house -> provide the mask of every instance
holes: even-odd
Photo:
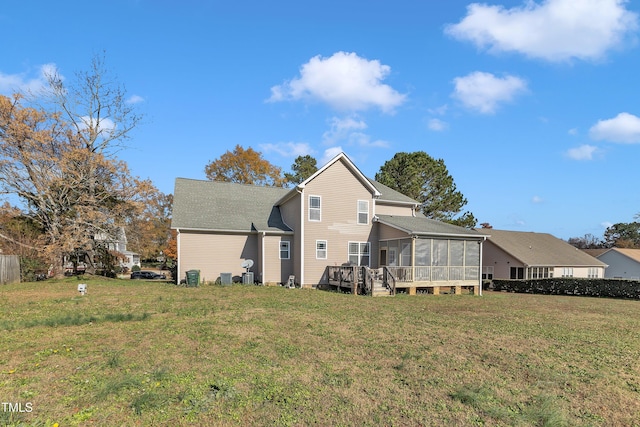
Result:
[[[247,271],[247,259],[252,260],[251,272],[256,281],[263,283],[287,283],[291,277],[301,287],[334,284],[338,286],[362,279],[360,271],[366,271],[367,277],[384,280],[387,287],[414,293],[428,289],[437,294],[441,286],[453,288],[458,292],[463,286],[479,293],[482,243],[487,237],[474,231],[428,219],[418,212],[419,203],[363,175],[345,154],[340,153],[301,184],[289,189],[177,178],[175,184],[172,226],[177,231],[178,275],[183,278],[188,270],[198,269],[202,280],[211,281],[230,275],[238,279]],[[345,270],[357,275],[346,279]],[[364,269],[352,269],[355,265]]]
[[[482,266],[482,279],[530,279],[560,277],[593,278],[603,278],[606,264],[578,249],[564,241],[553,236],[551,234],[490,229],[477,229],[478,232],[489,235],[484,247]]]
[[[620,278],[636,280],[640,280],[640,249],[620,248],[610,248],[608,249],[584,250],[608,265],[605,271],[605,278]],[[590,251],[598,251],[596,254]]]
[[[105,246],[107,250],[116,252],[121,256],[120,263],[120,267],[130,271],[134,265],[140,267],[140,255],[134,252],[127,250],[127,243],[128,243],[124,227],[118,227],[114,236],[109,236],[104,233],[100,233],[94,238],[97,243]]]

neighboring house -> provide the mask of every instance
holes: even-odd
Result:
[[[108,236],[105,234],[100,234],[95,237],[95,241],[105,245],[108,250],[117,252],[124,257],[120,261],[120,267],[131,270],[134,265],[140,267],[140,255],[134,252],[127,250],[127,240],[125,231],[123,227],[119,227],[115,236]]]
[[[292,275],[296,283],[308,288],[327,283],[332,276],[329,269],[349,263],[392,273],[397,288],[405,288],[414,294],[418,288],[440,286],[468,286],[479,292],[482,243],[486,237],[474,231],[428,219],[417,212],[419,203],[379,183],[365,177],[345,154],[341,153],[302,183],[290,189],[178,178],[175,183],[172,228],[177,230],[178,275],[183,278],[188,270],[198,269],[202,280],[213,281],[225,273],[240,277],[244,271],[243,261],[249,259],[255,262],[251,268],[256,280],[262,283],[286,283]]]
[[[569,244],[549,234],[541,233],[498,230],[493,229],[477,229],[477,231],[489,236],[484,246],[482,266],[482,279],[530,279],[560,277],[593,278],[603,278],[606,264]]]
[[[640,249],[614,248],[602,250],[595,254],[591,252],[596,250],[584,250],[608,265],[605,271],[605,278],[622,278],[627,279],[640,280]]]

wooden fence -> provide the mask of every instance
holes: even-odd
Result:
[[[7,284],[20,282],[20,265],[19,256],[15,255],[0,255],[0,284]]]

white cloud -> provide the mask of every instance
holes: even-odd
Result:
[[[382,140],[372,140],[371,136],[361,131],[367,129],[367,124],[355,115],[343,118],[334,117],[329,120],[330,126],[330,130],[326,131],[322,137],[324,145],[332,145],[334,146],[342,141],[350,145],[356,145],[362,147],[389,147],[389,142]]]
[[[325,165],[325,164],[343,151],[342,147],[338,146],[334,146],[336,147],[331,147],[326,149],[323,154],[319,162],[320,167]]]
[[[532,197],[532,203],[537,204],[543,203],[544,200],[539,196],[536,195]]]
[[[138,95],[132,95],[132,96],[128,98],[126,102],[129,104],[135,104],[140,103],[145,101],[146,100],[142,97]]]
[[[98,134],[110,134],[114,132],[116,127],[115,123],[111,119],[107,118],[102,118],[96,123],[95,119],[88,116],[81,117],[81,123],[77,124],[80,129],[86,129],[90,127],[94,127],[97,125]]]
[[[571,128],[573,129],[569,129],[568,134],[572,136],[577,136],[578,134],[578,129],[576,128]]]
[[[283,157],[289,157],[294,158],[299,156],[303,156],[308,154],[312,154],[315,152],[308,143],[283,142],[274,143],[260,144],[261,150],[268,153],[276,153]]]
[[[349,145],[357,145],[361,147],[367,148],[372,147],[382,148],[386,148],[390,145],[388,141],[380,140],[372,140],[370,136],[366,134],[359,132],[354,132],[350,134],[348,139]]]
[[[597,147],[590,145],[582,145],[582,146],[570,149],[566,152],[568,157],[574,160],[592,160],[594,155],[597,150]]]
[[[447,122],[441,120],[436,118],[433,118],[428,120],[427,125],[430,130],[439,132],[448,129],[449,125]]]
[[[329,145],[335,145],[338,141],[348,139],[351,133],[358,130],[363,130],[367,128],[367,124],[356,116],[349,116],[351,117],[342,118],[334,117],[329,120],[330,128],[331,129],[323,133],[323,143]]]
[[[46,75],[56,74],[57,69],[55,64],[43,64],[38,70],[37,76],[31,78],[24,73],[16,74],[5,74],[0,71],[0,93],[8,95],[18,92],[28,92],[36,94],[44,89],[47,85]],[[58,76],[60,77],[64,80],[63,76]]]
[[[490,73],[476,71],[463,77],[458,77],[454,79],[455,88],[454,92],[451,96],[462,102],[467,108],[472,109],[484,114],[490,114],[494,113],[499,104],[512,101],[518,95],[527,91],[527,84],[524,80],[517,77],[508,75],[502,78],[496,76]]]
[[[428,109],[428,112],[434,115],[445,115],[448,109],[448,105],[446,104],[443,105],[439,107]]]
[[[619,114],[614,118],[605,120],[601,120],[591,127],[589,133],[591,138],[595,140],[605,140],[610,142],[625,143],[640,143],[640,117],[624,112]]]
[[[467,14],[459,23],[447,26],[445,32],[454,38],[470,41],[480,48],[487,49],[492,53],[507,52],[517,52],[533,58],[538,58],[550,61],[563,61],[573,59],[598,59],[611,49],[620,46],[627,37],[632,37],[638,26],[638,15],[625,9],[626,0],[545,0],[539,3],[528,0],[521,6],[508,9],[502,6],[493,6],[477,3],[470,4],[467,9]]]
[[[267,101],[272,102],[288,100],[306,100],[323,102],[340,111],[361,111],[372,107],[376,107],[387,113],[391,113],[406,100],[406,95],[401,94],[388,85],[381,83],[389,74],[391,70],[389,66],[381,64],[378,60],[368,60],[360,57],[354,53],[337,52],[330,57],[324,58],[319,55],[312,58],[300,68],[300,76],[277,86],[271,87],[271,96]]]

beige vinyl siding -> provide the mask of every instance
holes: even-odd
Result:
[[[305,270],[304,285],[311,286],[326,282],[324,276],[327,265],[339,265],[348,261],[348,242],[371,242],[371,266],[377,266],[377,243],[378,239],[371,222],[373,202],[372,192],[344,165],[343,161],[337,161],[311,181],[306,184],[303,195],[305,199],[304,226],[304,264]],[[321,221],[308,221],[308,198],[311,194],[321,196]],[[367,200],[369,221],[367,225],[357,224],[358,214],[358,200]],[[324,259],[316,259],[316,240],[326,240],[328,257]]]
[[[295,233],[292,239],[291,257],[291,261],[293,268],[292,274],[296,276],[296,281],[299,281],[301,276],[300,249],[302,246],[301,241],[302,235],[300,203],[301,198],[301,194],[296,194],[279,207],[284,223],[288,225]]]
[[[399,205],[385,204],[384,202],[376,201],[375,208],[375,215],[386,215],[409,216],[413,216],[413,211],[411,205]]]
[[[379,239],[382,240],[395,239],[399,239],[408,238],[408,234],[405,232],[389,226],[384,224],[379,224]]]
[[[234,276],[241,276],[245,270],[241,266],[242,261],[249,259],[254,260],[254,266],[251,270],[257,278],[259,273],[258,250],[258,234],[236,234],[232,235],[201,232],[180,231],[180,264],[179,279],[185,278],[186,271],[194,269],[200,271],[201,281],[215,281],[223,273],[230,273]]]
[[[265,276],[263,280],[264,284],[273,283],[286,283],[288,276],[293,274],[293,259],[294,247],[293,236],[279,236],[267,235],[264,239],[264,257],[266,270],[265,271]],[[280,241],[285,241],[289,242],[290,256],[288,260],[284,259],[280,259]]]

